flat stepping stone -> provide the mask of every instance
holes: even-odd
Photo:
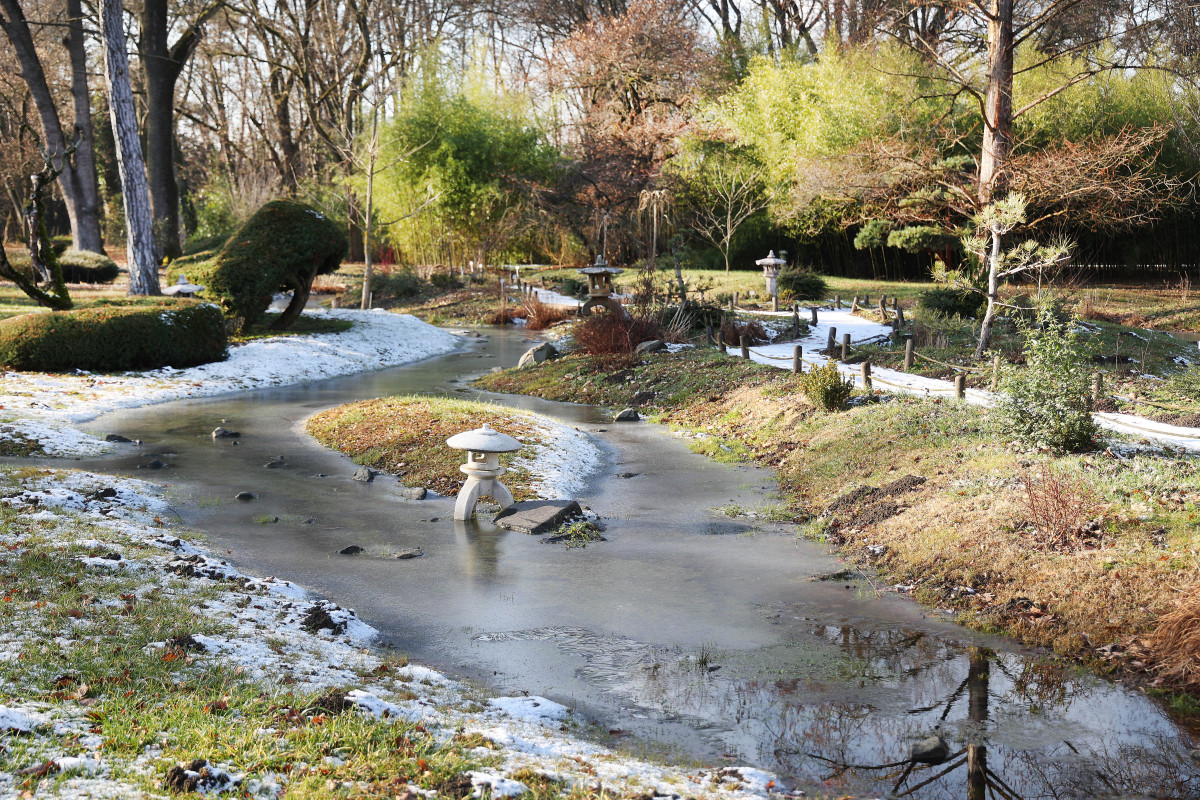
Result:
[[[556,529],[565,521],[574,517],[582,517],[582,511],[577,501],[571,500],[537,500],[517,503],[500,512],[494,520],[497,525],[507,529],[530,534],[542,534]]]

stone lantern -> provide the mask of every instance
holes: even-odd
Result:
[[[627,316],[619,301],[612,297],[613,289],[611,281],[613,276],[623,273],[622,269],[610,267],[601,253],[597,258],[594,265],[577,270],[578,273],[586,276],[588,280],[588,299],[581,307],[579,311],[580,316],[586,316],[593,308],[602,307],[621,317]]]
[[[780,272],[781,266],[787,263],[784,259],[775,256],[773,249],[766,258],[760,259],[755,262],[758,265],[763,267],[763,271],[766,282],[767,297],[776,297],[778,290],[777,280]]]
[[[462,521],[469,520],[480,497],[486,495],[493,497],[503,510],[515,503],[512,493],[497,479],[507,471],[499,463],[498,454],[517,451],[522,447],[521,443],[512,437],[492,429],[485,423],[481,428],[457,434],[449,438],[446,443],[450,448],[467,451],[467,462],[459,468],[467,477],[455,504],[454,519]]]

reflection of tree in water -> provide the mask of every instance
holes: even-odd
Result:
[[[1067,739],[1048,751],[1040,748],[1003,752],[999,771],[989,765],[987,742],[993,665],[1012,680],[1011,699],[1018,699],[1038,713],[1041,708],[1066,706],[1072,694],[1070,670],[1058,662],[1028,660],[1012,675],[988,648],[968,647],[968,674],[942,703],[911,710],[914,715],[939,709],[937,747],[914,748],[906,757],[879,764],[855,763],[847,755],[846,729],[838,721],[823,714],[803,735],[807,751],[787,751],[829,765],[820,780],[827,785],[847,785],[856,777],[890,784],[892,797],[960,797],[965,793],[967,800],[1029,800],[1033,798],[1104,797],[1200,798],[1200,771],[1191,763],[1181,742],[1173,737],[1150,737],[1138,744],[1121,744],[1109,749],[1104,742],[1093,742],[1084,754]],[[941,736],[941,727],[965,698],[966,724],[960,726],[965,744],[954,753]],[[861,729],[864,718],[860,708],[854,715],[855,727]],[[1008,781],[1000,773],[1011,774]]]

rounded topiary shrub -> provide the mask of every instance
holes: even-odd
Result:
[[[116,263],[109,257],[101,253],[78,250],[72,248],[64,251],[58,258],[62,269],[64,281],[71,283],[110,283],[118,277],[119,269]]]
[[[778,287],[782,298],[790,300],[821,300],[825,298],[827,291],[827,284],[821,276],[809,270],[803,269],[783,269],[778,278]]]
[[[287,200],[276,200],[263,205],[236,232],[213,259],[188,266],[185,271],[189,280],[206,287],[203,296],[216,302],[228,316],[242,319],[245,326],[260,322],[275,292],[293,291],[292,301],[272,327],[282,330],[293,323],[306,305],[315,276],[334,272],[347,252],[348,243],[345,234],[326,216],[306,204]]]
[[[946,316],[956,316],[965,318],[976,317],[986,302],[986,298],[982,293],[964,289],[942,288],[934,288],[921,293],[918,302],[919,308]]]
[[[154,305],[118,306],[24,315],[0,321],[0,365],[15,370],[60,372],[76,369],[105,372],[153,369],[166,366],[181,368],[225,359],[227,352],[227,338],[222,314],[216,306],[207,303],[183,302]]]

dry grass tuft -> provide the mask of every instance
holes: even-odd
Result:
[[[1101,510],[1103,505],[1093,489],[1077,478],[1073,478],[1047,464],[1042,464],[1035,470],[1018,467],[1018,474],[1027,502],[1026,510],[1037,535],[1034,540],[1041,547],[1069,552],[1077,551],[1096,538],[1097,527],[1089,524]]]
[[[649,340],[663,338],[663,329],[660,323],[653,320],[642,318],[623,319],[611,313],[597,313],[588,316],[574,327],[573,336],[578,347],[585,354],[596,356],[631,356],[639,343]]]
[[[549,305],[536,298],[528,297],[523,300],[524,315],[526,320],[526,329],[531,330],[543,330],[566,319],[570,316],[570,312],[560,307]]]
[[[726,319],[721,329],[728,346],[734,347],[739,346],[742,334],[748,337],[748,346],[756,346],[768,343],[770,339],[762,325],[757,320],[751,320],[740,324],[730,319]]]
[[[1150,641],[1152,656],[1157,664],[1161,678],[1166,681],[1196,689],[1200,688],[1200,586],[1195,586],[1176,602],[1176,607],[1161,617]]]

